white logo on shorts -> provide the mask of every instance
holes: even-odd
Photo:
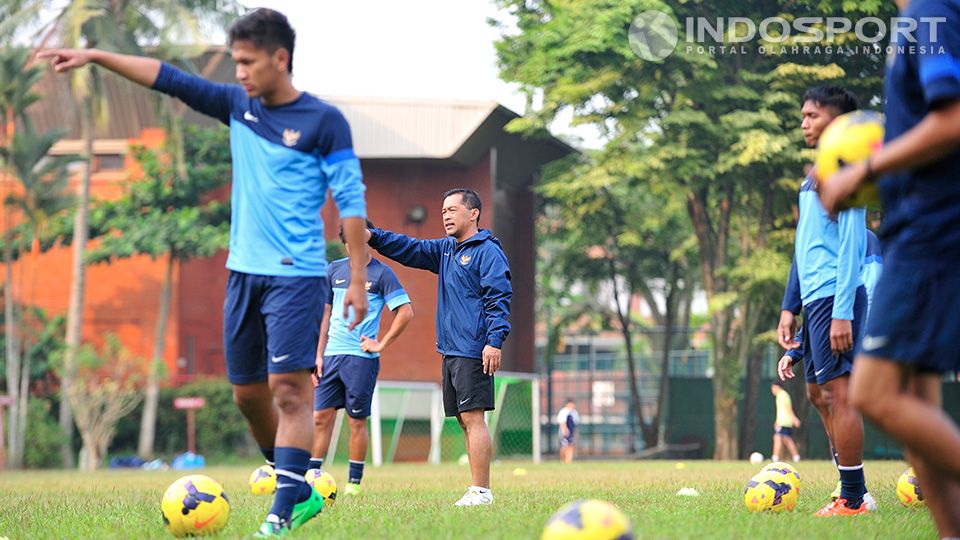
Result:
[[[273,356],[270,360],[274,363],[279,363],[287,359],[287,358],[291,355],[287,354],[286,355],[278,356]]]
[[[465,399],[460,401],[459,404],[461,405],[467,402],[471,398],[467,398]]]
[[[877,337],[868,335],[863,338],[862,347],[863,351],[870,351],[878,349],[884,346],[888,343],[888,336],[881,336]]]
[[[362,409],[351,409],[351,413],[356,414],[362,411],[360,410]]]
[[[828,368],[825,367],[818,370],[815,372],[815,376],[818,376]]]
[[[347,280],[343,279],[337,279],[339,280],[335,280],[335,285],[336,283],[338,285],[343,283]]]

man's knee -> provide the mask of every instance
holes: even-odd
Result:
[[[348,422],[349,428],[351,433],[355,434],[366,435],[367,429],[367,423],[366,418],[354,418],[348,416]]]
[[[246,415],[269,407],[271,398],[268,388],[261,384],[252,384],[248,385],[233,385],[233,400],[242,413]]]
[[[309,396],[305,389],[309,379],[301,380],[293,374],[284,374],[284,376],[271,378],[270,387],[273,393],[274,403],[281,412],[285,414],[290,414],[299,413],[302,409],[311,407]]]
[[[325,409],[317,411],[314,411],[313,416],[314,426],[319,429],[326,429],[332,422],[336,412],[335,409]]]

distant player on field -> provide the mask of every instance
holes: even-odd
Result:
[[[494,409],[494,374],[500,367],[502,345],[510,330],[509,317],[512,292],[508,262],[499,242],[489,231],[479,228],[481,201],[476,191],[460,188],[445,192],[441,214],[447,238],[421,240],[379,229],[370,229],[369,245],[380,253],[404,265],[438,273],[438,302],[436,316],[437,351],[442,355],[443,404],[446,416],[456,416],[465,436],[473,483],[457,502],[457,506],[487,505],[493,502],[490,480],[491,441],[483,412]]]
[[[894,53],[885,81],[885,143],[869,160],[843,168],[820,187],[822,201],[828,210],[835,211],[864,182],[878,181],[885,213],[881,234],[884,244],[884,271],[879,282],[851,384],[851,401],[867,418],[906,447],[908,458],[917,474],[941,538],[960,538],[960,430],[941,408],[941,374],[960,370],[960,355],[957,350],[960,328],[957,306],[960,302],[960,275],[955,267],[960,259],[960,25],[960,0],[898,1],[902,18],[922,22],[911,35],[895,34]]]
[[[580,421],[579,415],[576,409],[575,401],[571,398],[568,398],[564,406],[559,412],[557,418],[559,429],[560,458],[562,463],[572,463],[574,458],[576,443],[576,428]]]
[[[257,9],[236,20],[227,33],[239,85],[213,83],[151,58],[122,55],[93,49],[42,51],[37,57],[53,59],[54,70],[61,73],[93,62],[139,84],[181,99],[195,110],[214,117],[230,127],[233,171],[231,198],[232,217],[227,267],[230,271],[224,308],[224,344],[228,375],[233,387],[234,397],[266,459],[275,464],[278,481],[273,505],[258,532],[259,536],[281,536],[302,525],[322,510],[323,500],[304,480],[312,444],[310,371],[314,365],[321,315],[328,288],[323,225],[319,212],[329,188],[338,207],[348,241],[357,247],[363,244],[366,209],[360,164],[353,151],[350,128],[339,110],[291,85],[295,33],[284,15],[271,9]],[[354,309],[354,325],[367,315],[366,262],[359,251],[351,255],[351,282],[339,309]]]
[[[771,383],[771,391],[775,398],[777,412],[774,425],[773,452],[771,457],[772,461],[779,461],[785,446],[795,463],[800,461],[800,455],[792,435],[792,430],[801,425],[801,421],[795,416],[790,395],[779,381]]]
[[[380,367],[380,353],[398,338],[414,316],[410,299],[392,269],[371,256],[369,247],[363,244],[362,251],[366,254],[368,279],[366,287],[370,309],[365,319],[351,331],[342,311],[332,308],[341,304],[350,280],[349,259],[341,259],[330,263],[328,271],[328,280],[331,286],[326,303],[317,352],[314,401],[314,416],[315,432],[311,468],[320,470],[329,447],[337,409],[346,408],[350,434],[349,447],[349,476],[343,494],[348,496],[359,495],[368,444],[367,419],[370,415],[372,399]],[[378,335],[383,306],[395,314],[388,332],[379,340]],[[340,239],[346,245],[346,239],[341,228]],[[374,228],[369,219],[366,223],[368,228]]]
[[[866,209],[859,208],[840,212],[835,218],[824,210],[816,194],[816,181],[812,172],[801,185],[799,198],[800,212],[795,245],[795,262],[805,323],[807,355],[814,368],[814,376],[829,416],[825,418],[838,458],[838,466],[842,486],[840,498],[827,505],[817,515],[845,515],[866,512],[874,507],[873,501],[864,497],[866,490],[862,463],[863,429],[861,416],[848,402],[847,391],[854,350],[859,339],[867,301],[860,274],[866,247]],[[815,147],[823,131],[837,116],[858,109],[856,97],[840,87],[817,87],[808,90],[801,99],[802,129],[806,145]],[[788,350],[797,346],[793,339],[796,333],[794,299],[788,282],[778,327],[779,343]]]

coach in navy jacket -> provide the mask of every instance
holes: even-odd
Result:
[[[438,302],[436,316],[436,349],[443,357],[442,373],[444,410],[447,416],[456,416],[465,432],[474,482],[457,506],[489,504],[493,501],[489,486],[490,439],[482,412],[495,408],[493,374],[499,369],[502,345],[510,330],[508,319],[512,292],[508,262],[499,241],[486,230],[478,228],[482,202],[476,192],[466,189],[457,189],[446,192],[441,214],[447,238],[421,240],[375,228],[370,230],[369,245],[381,254],[406,266],[428,270],[438,275]]]

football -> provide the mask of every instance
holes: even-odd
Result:
[[[193,536],[204,536],[217,533],[226,525],[230,511],[229,500],[220,483],[204,475],[189,475],[179,479],[169,486],[162,498],[161,507],[163,522],[168,531],[176,537]]]
[[[882,146],[884,135],[884,119],[882,113],[866,110],[858,110],[839,116],[828,125],[819,139],[814,173],[818,182],[826,182],[837,171],[847,165],[857,163],[865,160]],[[879,191],[875,182],[861,184],[859,190],[844,204],[849,207],[880,207]]]
[[[311,469],[306,472],[305,479],[324,499],[324,507],[329,508],[335,502],[337,495],[337,486],[335,480],[329,473],[325,472],[318,475],[316,469]]]
[[[762,463],[764,458],[762,454],[758,452],[754,452],[749,456],[749,460],[751,464],[758,464]]]
[[[541,540],[629,540],[634,538],[630,521],[617,507],[608,502],[597,500],[579,500],[565,506],[556,512],[549,520],[541,535]]]
[[[248,481],[251,493],[255,495],[262,495],[275,493],[277,480],[275,470],[271,465],[263,465],[252,472]]]
[[[913,468],[911,466],[899,476],[896,487],[896,493],[899,500],[903,505],[909,508],[925,506],[925,499],[920,487],[918,479]]]
[[[764,470],[753,477],[748,483],[744,491],[744,503],[749,512],[777,512],[793,510],[797,504],[798,496],[798,489],[779,472]]]
[[[801,485],[801,478],[796,468],[789,464],[784,462],[773,462],[764,467],[761,472],[769,472],[781,475],[781,477],[792,485],[797,491],[798,496]]]

